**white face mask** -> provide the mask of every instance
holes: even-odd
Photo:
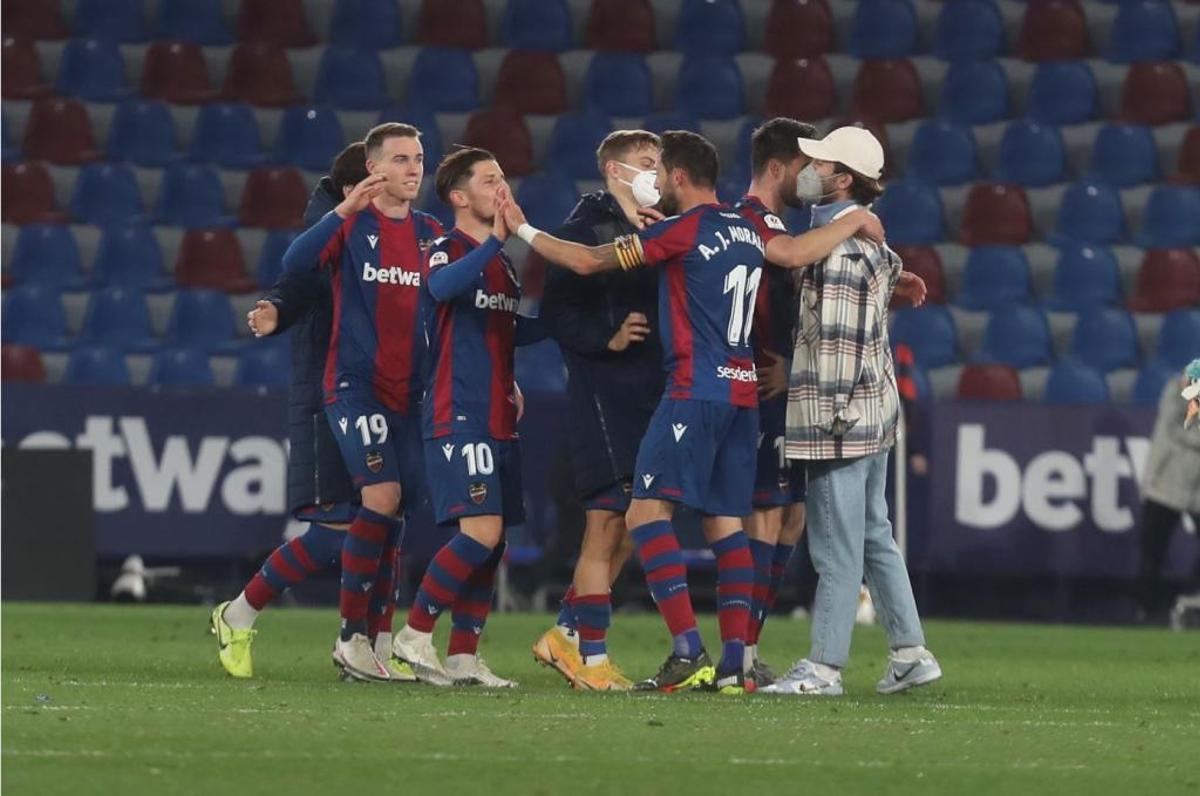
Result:
[[[797,196],[801,201],[811,204],[818,204],[824,199],[835,194],[836,191],[825,192],[824,178],[818,174],[814,165],[810,163],[797,174]]]
[[[637,173],[632,182],[617,178],[620,182],[630,186],[635,203],[642,208],[653,207],[660,202],[661,196],[656,186],[656,180],[657,172],[642,170],[628,164],[617,161],[617,164]]]

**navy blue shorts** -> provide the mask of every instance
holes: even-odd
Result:
[[[638,452],[632,497],[665,500],[686,505],[706,515],[739,518],[748,515],[752,508],[756,443],[759,424],[757,409],[701,400],[675,399],[664,397],[655,412]]]
[[[340,502],[339,503],[313,504],[296,509],[291,514],[296,521],[323,524],[343,524],[352,523],[357,516],[360,507],[360,503]]]
[[[587,496],[582,502],[584,510],[605,510],[624,513],[628,510],[632,495],[632,479],[623,479],[612,484]]]
[[[452,524],[467,516],[500,515],[506,527],[522,523],[525,519],[519,446],[517,441],[501,441],[482,435],[455,434],[424,441],[426,467],[435,517],[440,525]]]
[[[761,402],[759,408],[760,421],[753,501],[754,508],[773,508],[804,502],[806,495],[805,469],[802,462],[785,459],[784,453],[787,399],[786,395],[782,395],[768,402]]]
[[[404,505],[415,505],[424,489],[424,472],[419,412],[400,414],[387,409],[372,398],[361,396],[339,395],[336,401],[326,405],[325,411],[354,488],[360,491],[364,486],[393,482],[400,483]]]

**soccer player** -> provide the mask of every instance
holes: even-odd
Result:
[[[389,123],[372,128],[364,141],[369,175],[332,211],[294,241],[283,257],[285,270],[294,273],[329,268],[333,298],[333,324],[323,382],[326,416],[362,504],[347,532],[341,553],[340,633],[333,652],[334,662],[352,677],[370,681],[390,680],[386,649],[373,647],[367,618],[370,598],[379,569],[392,572],[403,534],[402,500],[418,493],[423,480],[419,432],[420,365],[425,350],[420,328],[420,285],[424,249],[442,232],[436,219],[411,208],[423,178],[423,152],[418,129],[405,124]]]
[[[444,157],[434,181],[439,198],[455,210],[455,227],[431,247],[423,292],[425,333],[430,347],[423,414],[426,465],[437,522],[459,530],[433,558],[420,585],[406,624],[394,637],[394,654],[409,663],[419,678],[434,685],[464,684],[498,688],[516,687],[516,683],[496,675],[478,655],[478,646],[491,606],[496,572],[505,550],[504,527],[524,521],[513,368],[515,346],[536,342],[545,336],[536,320],[517,315],[521,289],[512,263],[501,250],[508,233],[496,209],[508,189],[502,169],[489,151],[464,147]],[[432,644],[432,631],[445,608],[452,608],[452,626],[444,667]]]

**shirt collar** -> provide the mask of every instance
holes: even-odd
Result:
[[[859,207],[857,203],[851,200],[844,200],[827,204],[814,206],[812,209],[812,226],[815,228],[830,223],[844,212]]]

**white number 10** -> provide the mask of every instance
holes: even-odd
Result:
[[[735,346],[748,344],[753,320],[753,310],[763,270],[757,267],[752,273],[746,265],[739,265],[727,274],[724,287],[724,294],[733,293],[732,304],[727,336],[729,344]]]

